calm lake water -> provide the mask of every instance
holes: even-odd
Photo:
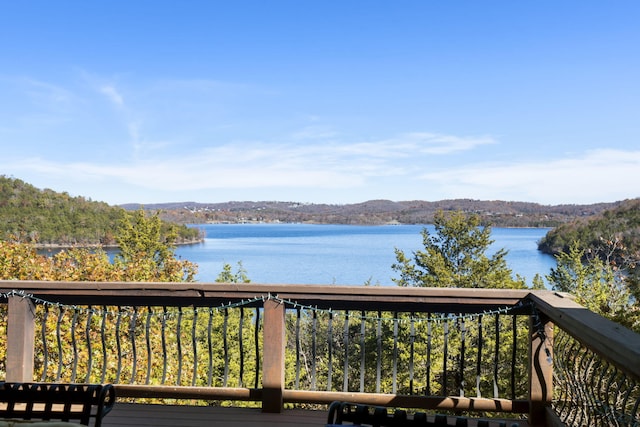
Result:
[[[418,225],[369,226],[289,224],[205,224],[193,226],[203,230],[207,234],[204,243],[180,247],[176,251],[177,256],[199,264],[198,282],[213,282],[225,263],[232,264],[235,272],[237,262],[241,261],[252,283],[316,284],[362,285],[369,280],[372,284],[393,285],[392,279],[398,275],[390,268],[395,261],[394,247],[410,253],[423,248],[420,231],[426,226]],[[555,264],[554,257],[537,252],[537,242],[547,233],[548,229],[519,228],[492,228],[492,237],[495,241],[490,252],[503,248],[508,250],[507,262],[512,271],[526,278],[528,285],[536,273],[546,275]],[[431,233],[434,227],[427,226]]]

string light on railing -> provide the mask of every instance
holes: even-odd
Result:
[[[470,320],[482,315],[491,315],[508,314],[513,311],[531,307],[531,303],[524,303],[520,302],[514,306],[500,308],[490,311],[483,311],[483,313],[455,314],[448,314],[437,317],[432,317],[428,319],[413,316],[401,318],[400,317],[382,318],[375,316],[360,316],[350,315],[354,318],[358,318],[362,321],[369,320],[383,320],[398,321],[402,323],[414,321],[419,323],[424,322],[434,322],[438,324],[445,321]],[[340,313],[335,313],[332,308],[324,309],[320,309],[316,306],[310,306],[301,304],[295,301],[288,300],[277,297],[273,298],[284,303],[290,307],[303,310],[307,310],[334,315]]]
[[[430,317],[426,318],[413,316],[403,317],[394,316],[384,317],[350,314],[343,314],[352,319],[360,319],[360,321],[376,321],[380,320],[391,321],[397,321],[401,323],[416,322],[416,323],[431,322],[438,324],[450,321],[470,320],[481,316],[507,314],[513,311],[531,307],[532,304],[519,302],[518,305],[498,308],[494,310],[484,310],[480,313],[455,314],[453,313],[443,314],[437,317]],[[271,300],[291,308],[318,313],[323,313],[336,318],[345,312],[336,311],[332,308],[322,309],[317,306],[304,305],[296,301],[280,298],[269,293],[266,295],[257,296],[251,299],[232,302],[215,307],[202,308],[194,307],[194,313],[203,310],[210,311],[215,310],[220,311],[248,306],[260,302]],[[27,293],[22,290],[13,290],[6,293],[0,293],[0,297],[4,299],[15,296],[29,299],[38,304],[45,306],[68,310],[81,313],[103,316],[104,315],[129,317],[136,314],[130,308],[122,306],[117,312],[106,309],[97,309],[90,306],[85,308],[74,305],[67,305],[57,302],[51,302]],[[151,315],[166,319],[176,318],[175,313],[164,310],[160,312],[150,311]],[[545,336],[543,331],[541,336]],[[551,357],[547,349],[547,354]]]
[[[87,314],[102,316],[104,315],[128,317],[134,315],[137,307],[133,307],[133,312],[131,307],[123,306],[117,311],[113,311],[106,309],[97,309],[90,306],[87,308],[75,305],[65,304],[50,301],[37,297],[32,294],[27,293],[23,290],[13,290],[5,293],[0,293],[1,299],[7,299],[10,297],[18,297],[30,300],[36,304],[48,307],[56,308],[59,310],[67,310],[77,312],[81,314]],[[210,309],[220,311],[227,309],[236,308],[254,304],[260,301],[265,301],[265,296],[259,296],[248,300],[244,300],[234,303],[230,301],[226,304],[215,307],[205,308],[205,310]],[[166,319],[171,319],[176,317],[175,313],[164,311],[150,311],[151,314]],[[200,309],[195,306],[193,310],[195,314]],[[147,310],[151,310],[150,306]]]

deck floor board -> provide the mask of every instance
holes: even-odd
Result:
[[[103,420],[102,425],[106,427],[125,427],[164,426],[187,427],[221,426],[238,427],[271,426],[282,426],[321,427],[326,424],[327,416],[326,411],[287,410],[280,414],[263,413],[260,409],[252,408],[238,408],[203,406],[162,405],[136,404],[117,403],[112,410]]]
[[[327,421],[327,412],[296,409],[286,410],[280,414],[264,413],[258,408],[246,408],[203,406],[116,403],[113,409],[103,420],[103,427],[144,427],[148,426],[167,427],[206,427],[210,426],[231,427],[255,427],[259,426],[272,427],[324,427]],[[528,422],[521,420],[507,420],[507,426],[511,426],[516,421],[520,427],[528,427]],[[450,426],[455,426],[455,417],[449,417],[448,421]],[[469,420],[469,427],[476,426],[476,420]],[[496,426],[497,422],[490,425]]]

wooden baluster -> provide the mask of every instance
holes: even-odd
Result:
[[[283,410],[283,405],[285,354],[285,305],[277,300],[269,299],[264,302],[264,320],[263,383],[262,412],[279,413]]]
[[[35,319],[35,306],[29,298],[25,298],[13,295],[8,297],[7,347],[6,348],[6,381],[11,382],[33,382],[34,368]]]

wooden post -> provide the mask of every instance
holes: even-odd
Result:
[[[529,395],[530,407],[528,424],[533,427],[538,426],[546,426],[546,409],[550,405],[553,394],[553,383],[552,379],[553,373],[553,324],[546,316],[540,315],[535,315],[530,317],[529,333],[530,337],[529,363],[529,370],[530,388]]]
[[[32,301],[28,298],[13,295],[8,297],[7,343],[6,354],[6,382],[33,382],[34,366],[35,318],[35,307]]]
[[[264,327],[263,336],[264,340],[263,363],[263,385],[262,412],[278,413],[282,412],[283,406],[283,397],[285,374],[284,376],[285,360],[285,304],[269,299],[264,302]]]

